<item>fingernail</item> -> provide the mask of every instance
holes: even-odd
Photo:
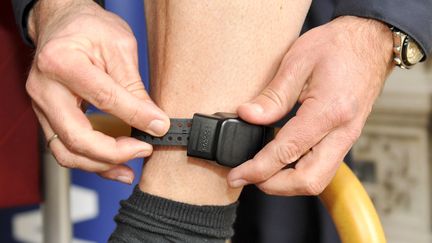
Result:
[[[119,176],[115,178],[117,179],[116,180],[130,185],[131,184],[132,184],[133,179],[131,177],[127,176]]]
[[[249,183],[246,180],[242,179],[238,179],[236,180],[230,181],[230,186],[235,188],[244,186],[245,185]]]
[[[154,133],[154,135],[161,135],[165,133],[166,131],[166,125],[164,121],[160,120],[155,120],[151,121],[148,127],[149,131]]]
[[[250,103],[248,104],[250,108],[251,109],[255,111],[253,112],[259,113],[263,113],[264,111],[263,107],[261,105],[254,103]]]

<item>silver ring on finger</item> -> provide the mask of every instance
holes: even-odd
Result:
[[[51,136],[51,137],[47,139],[46,147],[49,149],[50,149],[50,143],[56,139],[60,138],[59,137],[58,134],[55,133],[55,134]]]

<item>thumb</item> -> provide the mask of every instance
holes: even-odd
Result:
[[[242,119],[255,124],[270,124],[279,120],[291,110],[297,101],[304,86],[313,69],[313,65],[311,60],[304,60],[301,58],[296,58],[288,53],[283,60],[276,75],[266,88],[256,97],[252,100],[239,106],[237,112]]]

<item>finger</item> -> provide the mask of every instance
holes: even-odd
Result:
[[[129,137],[124,137],[114,138],[97,131],[94,131],[88,119],[76,104],[76,98],[69,91],[69,90],[58,83],[53,81],[49,82],[41,82],[44,84],[43,91],[50,95],[41,99],[41,104],[37,104],[40,109],[40,111],[49,122],[52,128],[59,136],[66,147],[73,153],[82,155],[98,161],[102,161],[114,164],[122,163],[134,158],[141,158],[150,155],[152,151],[152,146],[148,144]]]
[[[353,144],[353,137],[350,131],[344,128],[336,130],[331,133],[318,144],[306,155],[301,159],[299,161],[294,169],[288,169],[280,171],[266,181],[257,185],[260,189],[269,194],[276,195],[290,196],[297,195],[317,195],[321,193],[330,182],[334,176],[342,160]]]
[[[315,99],[308,99],[302,104],[297,113],[297,115],[287,122],[281,129],[273,141],[268,144],[251,160],[235,168],[229,173],[228,178],[230,185],[234,187],[239,187],[251,183],[256,183],[265,181],[281,169],[291,163],[297,160],[311,148],[315,145],[342,122],[335,113],[332,106],[324,104]]]
[[[107,171],[99,173],[97,174],[100,176],[107,179],[119,181],[128,184],[132,184],[132,183],[134,179],[134,174],[133,170],[129,167],[125,165],[117,165]]]
[[[269,124],[277,121],[287,114],[292,108],[298,99],[301,91],[304,87],[307,80],[311,74],[314,64],[314,60],[304,60],[301,55],[294,51],[287,52],[287,54],[281,64],[277,73],[274,78],[266,88],[255,98],[250,102],[240,105],[237,111],[241,118],[249,122],[257,124]]]
[[[134,174],[131,168],[125,165],[117,165],[111,164],[101,161],[94,160],[84,156],[72,153],[66,148],[60,139],[58,139],[51,141],[53,142],[49,145],[53,155],[61,166],[68,168],[78,168],[85,171],[97,173],[103,177],[109,179],[114,180],[128,184],[131,184],[134,178]]]
[[[86,52],[73,49],[59,61],[57,57],[53,58],[55,50],[46,51],[39,54],[38,68],[42,71],[51,74],[53,79],[60,81],[73,92],[102,110],[112,114],[116,116],[132,126],[156,136],[161,136],[169,129],[169,119],[166,114],[155,105],[148,96],[142,97],[144,91],[140,88],[135,91],[133,96],[127,89],[117,82],[110,76],[91,62]],[[133,80],[135,86],[128,89],[136,89],[136,80]],[[113,58],[112,63],[120,63]],[[137,93],[142,94],[139,98]],[[57,48],[57,46],[50,48],[53,49]]]
[[[131,184],[134,178],[134,174],[132,170],[128,167],[124,165],[113,165],[97,161],[92,160],[85,157],[74,154],[67,150],[63,144],[60,139],[54,139],[50,144],[50,149],[53,155],[61,166],[68,168],[79,168],[86,171],[91,172],[95,172],[100,173],[101,176],[108,179],[119,181],[124,183]],[[38,108],[34,105],[34,110],[43,130],[47,140],[54,134],[55,134],[45,117]]]

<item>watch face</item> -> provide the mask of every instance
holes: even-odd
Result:
[[[404,60],[405,61],[411,65],[413,65],[417,63],[422,59],[424,55],[423,55],[422,51],[415,41],[412,40],[408,38],[405,41],[404,46],[405,52],[401,52],[404,54],[405,54],[403,58]]]

